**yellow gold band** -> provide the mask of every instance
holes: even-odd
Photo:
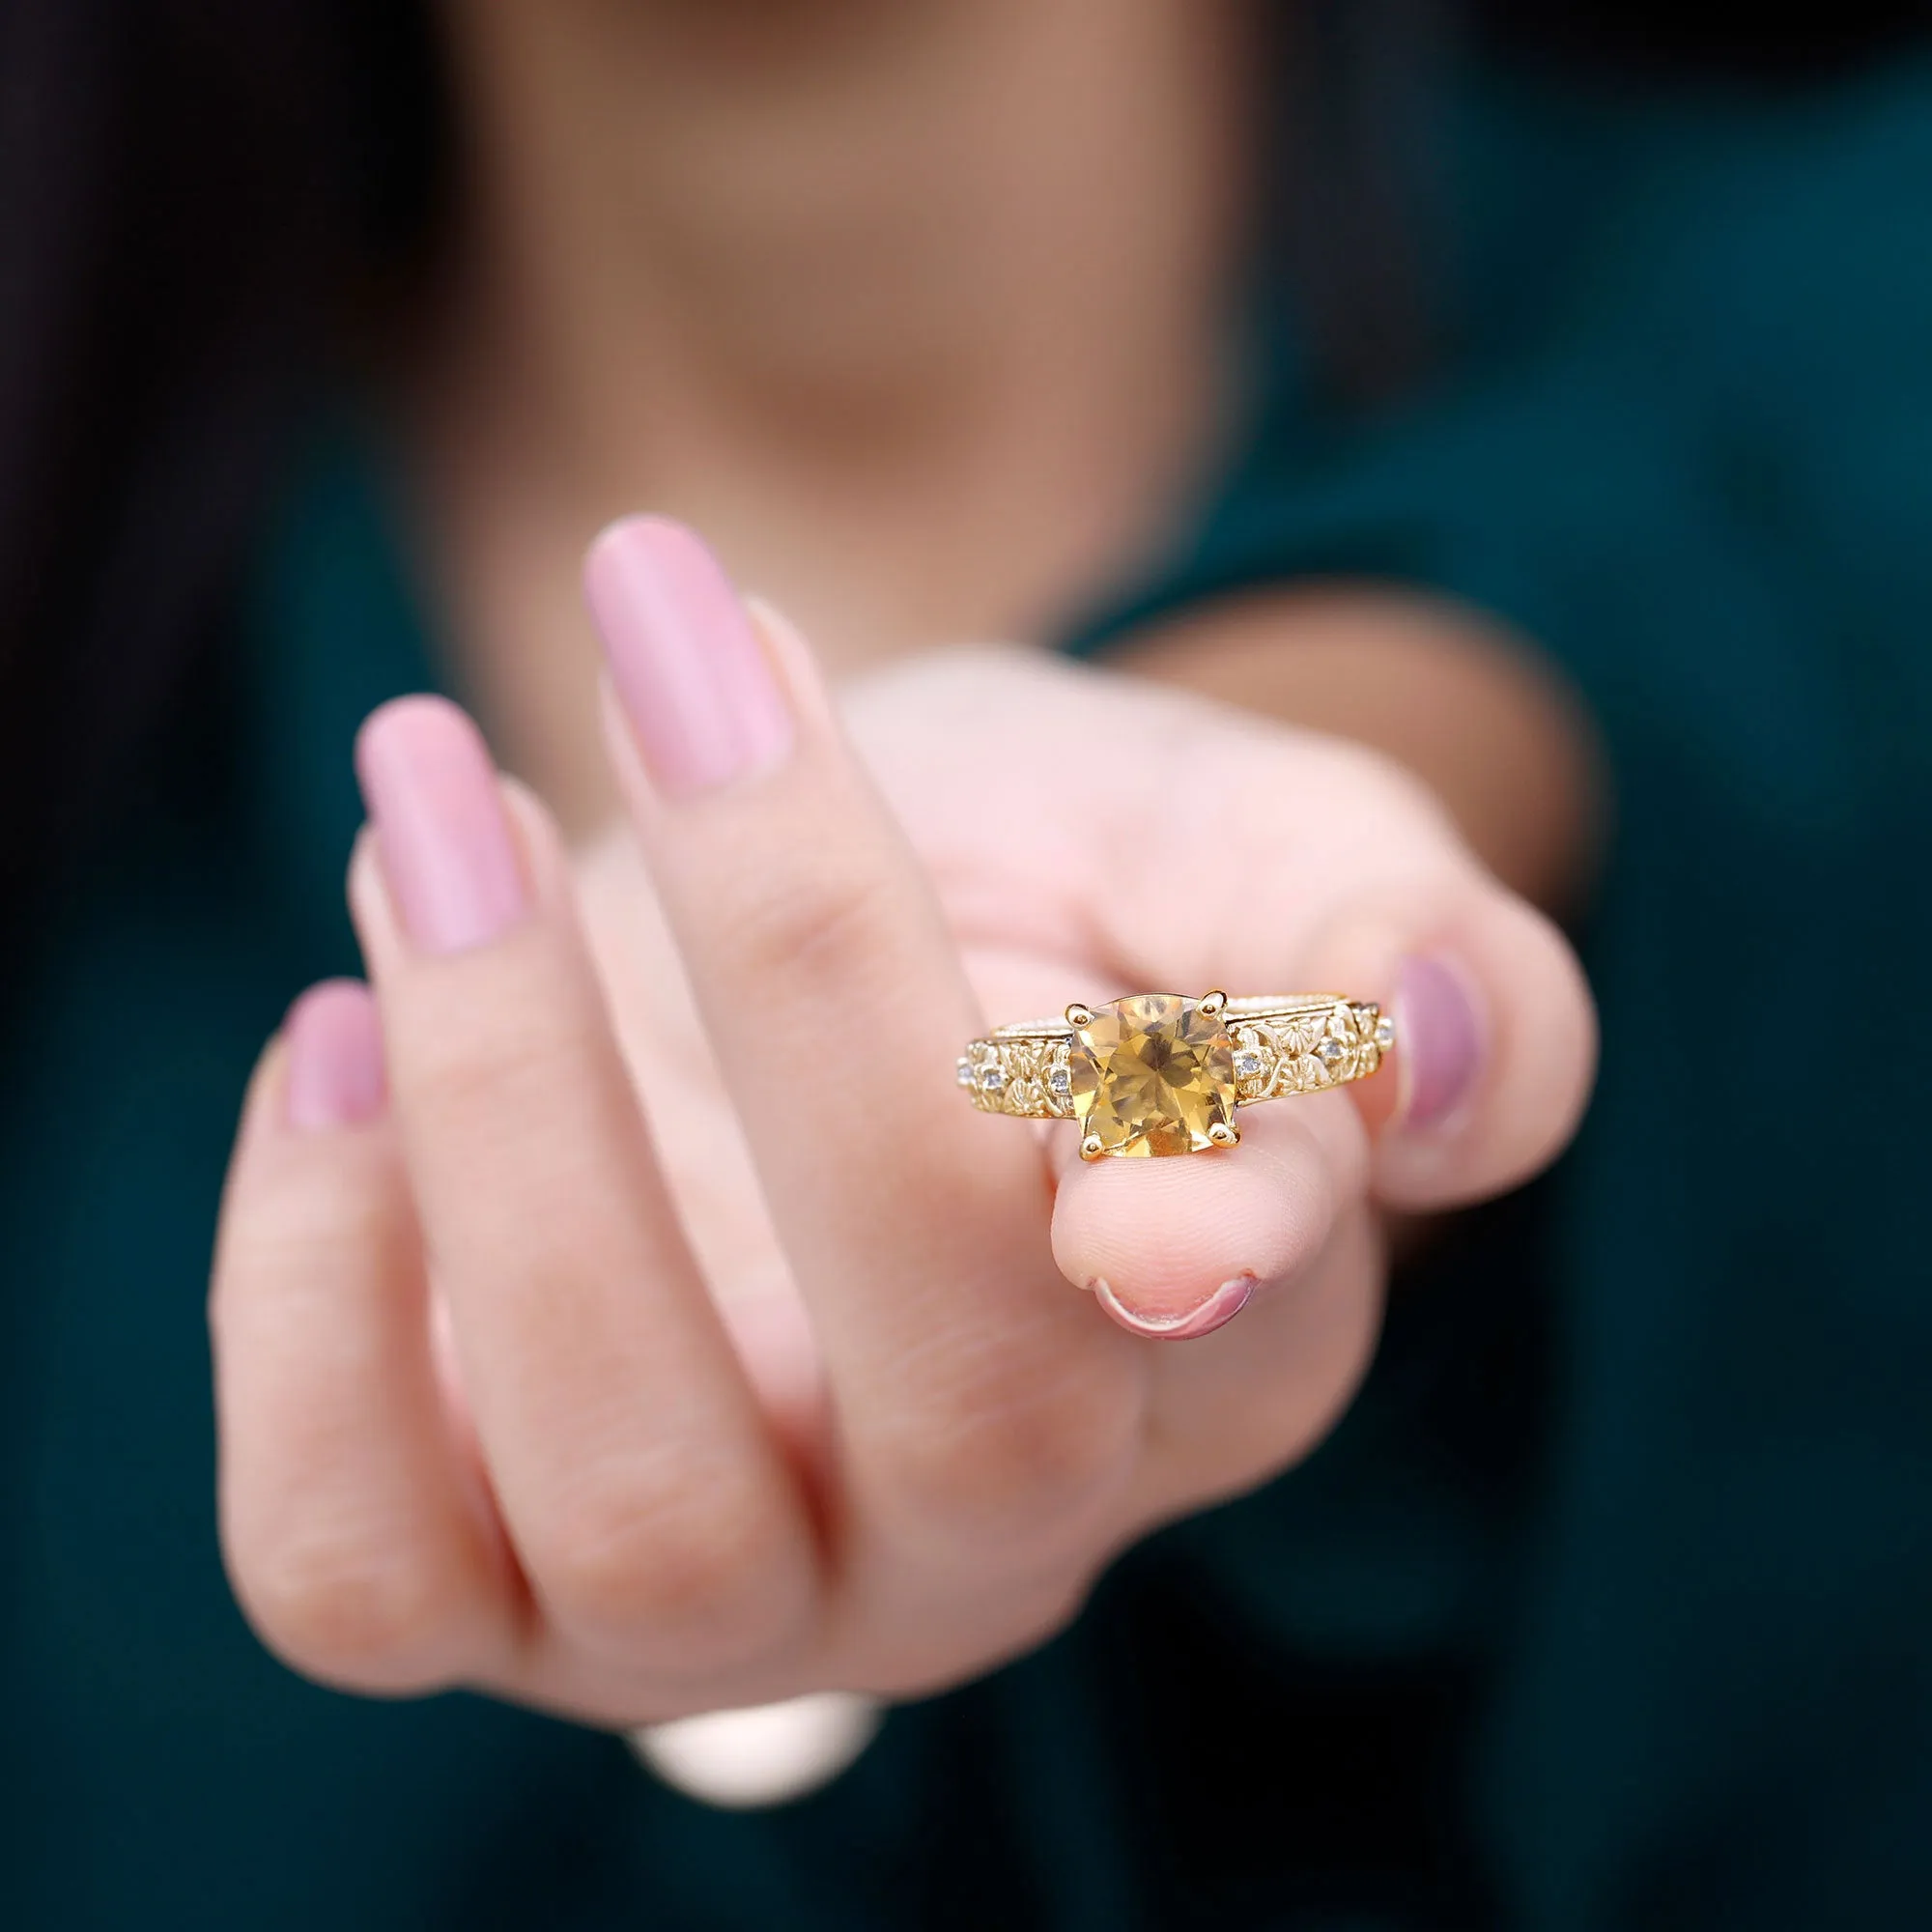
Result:
[[[980,1110],[1028,1119],[1090,1121],[1096,1109],[1114,1121],[1121,1109],[1108,1085],[1123,1065],[1137,1083],[1138,1104],[1181,1122],[1165,1139],[1184,1138],[1188,1145],[1165,1145],[1159,1129],[1137,1135],[1124,1126],[1096,1152],[1169,1152],[1234,1144],[1238,1132],[1212,1130],[1239,1105],[1326,1090],[1375,1073],[1394,1041],[1393,1023],[1376,1005],[1327,993],[1232,998],[1210,993],[1197,1002],[1171,995],[1134,995],[1104,1008],[1070,1007],[1065,1017],[1009,1025],[970,1042],[957,1064],[957,1081]],[[1169,1087],[1163,1067],[1180,1066],[1179,1087]]]

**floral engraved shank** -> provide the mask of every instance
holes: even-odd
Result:
[[[974,1041],[957,1065],[958,1083],[969,1090],[975,1104],[984,1111],[1045,1119],[1073,1117],[1069,1068],[1070,1036],[1063,1026],[1057,1038],[1011,1029],[990,1038]]]
[[[1246,1019],[1232,1014],[1236,1077],[1241,1098],[1248,1102],[1317,1092],[1375,1073],[1394,1040],[1393,1022],[1374,1004],[1337,1000],[1325,1006]]]

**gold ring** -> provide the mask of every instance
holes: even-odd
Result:
[[[1289,1095],[1321,1092],[1375,1073],[1395,1040],[1393,1021],[1375,1005],[1326,993],[1236,998],[1214,990],[1197,1000],[1162,993],[1130,995],[1102,1006],[1070,1005],[1062,1018],[1008,1025],[971,1042],[957,1064],[957,1081],[980,1110],[1029,1119],[1079,1121],[1083,1158],[1164,1156],[1236,1146],[1239,1138],[1236,1108]]]

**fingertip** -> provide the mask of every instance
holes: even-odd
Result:
[[[1108,1281],[1101,1277],[1091,1284],[1096,1298],[1118,1324],[1146,1339],[1176,1341],[1201,1338],[1228,1324],[1247,1304],[1258,1283],[1255,1274],[1244,1272],[1221,1284],[1205,1300],[1176,1315],[1152,1315],[1122,1300]]]
[[[1404,958],[1398,972],[1391,1015],[1395,1029],[1396,1100],[1390,1126],[1394,1131],[1415,1133],[1453,1128],[1473,1097],[1492,1055],[1492,1038],[1486,1002],[1466,970],[1451,955],[1426,952]]]
[[[622,659],[624,643],[639,627],[638,607],[654,608],[664,601],[667,581],[687,600],[701,602],[717,613],[736,611],[740,597],[715,552],[694,528],[669,517],[633,512],[606,523],[586,548],[581,575],[584,605],[608,650],[615,643]],[[614,667],[623,685],[625,667],[621,661]]]
[[[1597,1032],[1593,1000],[1575,952],[1550,921],[1520,899],[1499,891],[1484,896],[1454,928],[1402,961],[1395,994],[1397,1103],[1376,1149],[1376,1192],[1392,1207],[1422,1209],[1453,1206],[1500,1193],[1533,1177],[1561,1151],[1580,1121],[1594,1078]]]
[[[283,1129],[306,1130],[355,1122],[381,1113],[384,1099],[380,1020],[370,989],[357,980],[332,978],[307,987],[292,1001],[280,1025],[266,1043],[253,1067],[242,1101],[233,1166],[241,1166],[255,1146]]]
[[[695,531],[664,518],[635,515],[608,526],[588,549],[583,571],[584,598],[603,644],[609,675],[650,782],[668,801],[678,804],[766,773],[784,763],[794,745],[794,719],[758,629],[722,562]]]
[[[428,955],[451,954],[491,943],[516,924],[527,909],[526,893],[505,819],[496,765],[481,732],[462,709],[442,697],[417,695],[388,701],[369,716],[356,736],[355,767],[370,821],[376,830],[381,868],[401,925],[413,947]]]
[[[327,1130],[363,1124],[382,1116],[387,1102],[381,1020],[370,988],[356,980],[339,978],[311,986],[292,1005],[282,1031],[287,1059],[282,1114],[287,1125],[301,1131]]]
[[[1318,1124],[1313,1102],[1296,1118],[1285,1105],[1276,1119],[1244,1117],[1243,1141],[1237,1149],[1160,1160],[1111,1159],[1074,1165],[1064,1177],[1055,1201],[1052,1235],[1055,1260],[1070,1283],[1094,1291],[1110,1315],[1136,1333],[1180,1338],[1206,1333],[1237,1312],[1255,1284],[1287,1277],[1322,1246],[1359,1154],[1350,1155],[1342,1142],[1360,1142],[1360,1126],[1331,1114]]]
[[[725,580],[724,568],[711,547],[696,529],[677,519],[651,512],[631,512],[611,519],[597,531],[584,552],[583,582],[593,617],[598,615],[600,599],[624,589],[624,582],[640,555],[654,559],[675,558],[682,566]]]
[[[354,764],[366,800],[398,760],[412,760],[424,754],[490,759],[481,732],[463,707],[439,694],[415,692],[385,700],[365,716],[355,736]]]

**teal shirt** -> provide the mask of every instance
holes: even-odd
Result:
[[[1932,69],[1907,64],[1799,96],[1622,96],[1490,73],[1451,103],[1446,367],[1420,396],[1364,422],[1326,415],[1302,388],[1292,328],[1263,330],[1251,441],[1169,558],[1080,647],[1175,605],[1312,573],[1363,573],[1447,589],[1521,625],[1586,695],[1609,748],[1618,826],[1584,946],[1605,1015],[1604,1077],[1580,1144],[1550,1182],[1461,1222],[1395,1297],[1385,1345],[1364,1394],[1322,1450],[1258,1494],[1167,1531],[1120,1563],[1068,1634],[977,1686],[896,1712],[860,1764],[826,1791],[770,1815],[714,1814],[653,1783],[615,1739],[467,1695],[378,1704],[300,1683],[249,1637],[219,1573],[203,1300],[216,1193],[245,1069],[294,992],[355,962],[340,876],[358,815],[347,751],[368,707],[437,673],[370,467],[336,450],[310,464],[265,557],[244,623],[141,770],[133,807],[35,932],[14,937],[0,1042],[0,1521],[9,1805],[0,1817],[0,1924],[41,1927],[1803,1927],[1932,1923],[1932,1302],[1920,1215],[1932,1055],[1918,1011],[1932,932]]]

